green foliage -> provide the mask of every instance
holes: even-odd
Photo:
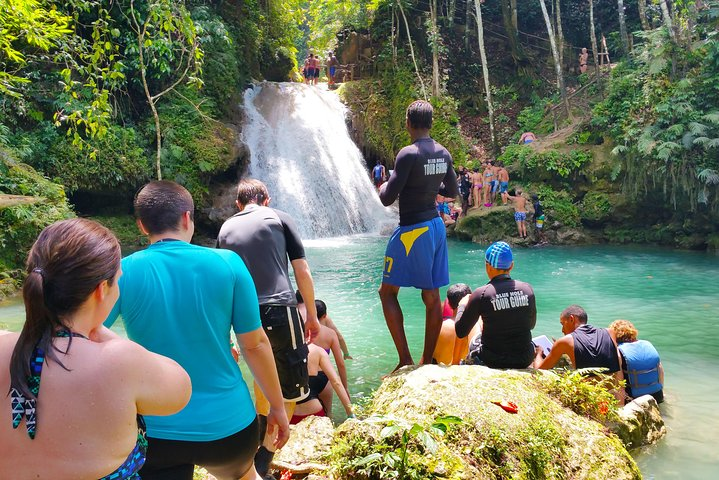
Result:
[[[27,66],[26,54],[23,47],[35,48],[46,52],[57,46],[63,38],[72,33],[70,25],[72,18],[53,8],[48,8],[41,2],[37,0],[3,0],[0,4],[0,67],[0,95],[21,96],[17,88],[21,83],[28,83],[29,79],[20,75],[17,70]]]
[[[131,192],[151,177],[152,169],[146,150],[148,146],[144,138],[133,128],[125,128],[114,125],[110,126],[104,136],[88,139],[86,149],[76,149],[70,137],[63,135],[49,122],[42,122],[34,132],[18,135],[13,140],[14,146],[21,154],[21,158],[65,186],[69,191],[84,190],[92,192],[101,192],[114,191],[120,193]]]
[[[309,27],[309,39],[308,46],[315,52],[321,53],[336,47],[336,34],[344,28],[352,28],[360,31],[369,28],[374,14],[382,0],[317,0],[308,2],[307,23]]]
[[[424,480],[433,474],[427,459],[438,452],[437,440],[447,434],[453,426],[464,424],[463,420],[454,416],[442,416],[435,419],[432,424],[426,426],[401,420],[382,417],[369,418],[365,421],[384,425],[379,434],[379,443],[372,445],[367,443],[359,447],[363,449],[363,456],[357,456],[357,451],[353,452],[354,460],[335,465],[341,478],[353,477],[357,475],[366,478],[408,480]],[[333,454],[334,458],[342,458],[350,445],[341,443],[336,445]]]
[[[535,184],[528,188],[528,192],[536,193],[542,203],[543,207],[549,218],[557,221],[566,226],[575,227],[580,225],[580,215],[578,207],[573,200],[573,196],[568,192],[564,190],[553,190],[550,186],[543,184]]]
[[[90,218],[100,223],[112,231],[117,238],[123,248],[130,247],[146,246],[149,243],[147,237],[141,233],[136,223],[135,218],[131,215],[97,215]]]
[[[176,181],[186,187],[191,193],[198,204],[205,199],[209,191],[209,181],[213,176],[226,171],[233,165],[236,158],[234,148],[235,137],[232,130],[220,123],[200,114],[191,104],[197,100],[196,91],[187,89],[183,95],[191,100],[191,103],[180,97],[175,96],[157,108],[164,128],[164,140],[162,152],[162,162],[165,178]],[[153,127],[148,120],[146,127],[149,131]],[[212,108],[212,104],[206,103],[207,108]]]
[[[415,84],[416,76],[410,65],[406,64],[384,74],[380,80],[364,80],[343,84],[338,91],[343,100],[359,118],[364,144],[382,159],[392,159],[387,163],[391,166],[398,150],[411,142],[405,127],[405,118],[406,110],[410,103],[420,97],[419,90]],[[431,132],[432,137],[447,148],[452,155],[455,165],[465,165],[468,160],[469,145],[459,130],[458,102],[449,96],[430,99],[434,108],[433,126]]]
[[[548,394],[556,399],[563,405],[576,413],[587,417],[601,423],[606,423],[617,419],[618,403],[611,391],[615,386],[614,376],[600,373],[591,369],[581,369],[579,370],[561,371],[554,375],[543,375],[537,376],[540,385]]]
[[[613,206],[609,195],[601,192],[590,192],[585,195],[580,204],[579,209],[581,213],[581,217],[582,221],[592,224],[599,224],[607,221],[613,211]]]
[[[0,272],[21,269],[27,252],[41,230],[53,222],[72,217],[73,213],[67,202],[62,186],[50,182],[29,166],[15,161],[8,152],[0,148],[0,194],[19,195],[33,197],[25,202],[7,206],[0,205]]]
[[[530,105],[521,110],[517,117],[518,127],[518,135],[516,141],[521,133],[530,131],[536,134],[546,134],[552,132],[552,125],[547,122],[543,122],[547,108],[552,102],[551,98],[540,99],[537,95],[533,95]]]
[[[661,30],[644,34],[646,44],[637,52],[635,63],[615,69],[606,99],[594,108],[594,125],[610,134],[617,145],[613,152],[625,163],[629,193],[637,197],[660,188],[667,198],[667,205],[692,211],[704,203],[714,214],[719,213],[719,198],[717,186],[704,172],[719,170],[719,96],[715,85],[719,82],[719,50],[716,32],[694,43],[690,48],[680,48]],[[676,71],[685,71],[685,78],[677,78]]]
[[[568,153],[552,150],[541,152],[536,150],[529,146],[521,145],[509,145],[498,159],[508,165],[514,165],[521,178],[529,180],[547,180],[557,177],[564,179],[577,172],[586,164],[591,161],[591,153],[583,150],[572,150]]]

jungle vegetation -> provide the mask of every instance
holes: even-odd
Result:
[[[338,92],[356,113],[355,120],[363,125],[359,142],[371,164],[377,158],[391,166],[396,150],[409,140],[403,128],[405,106],[414,98],[428,98],[437,109],[434,136],[449,147],[458,165],[476,166],[481,159],[498,157],[543,179],[540,191],[557,201],[557,210],[581,211],[587,197],[601,199],[604,222],[627,241],[656,241],[660,238],[701,234],[694,242],[665,242],[696,249],[719,246],[714,230],[719,216],[719,82],[719,0],[65,0],[0,0],[0,194],[33,195],[63,206],[51,215],[37,203],[7,206],[0,209],[0,271],[19,267],[18,259],[6,253],[26,250],[33,233],[17,234],[19,218],[34,217],[35,231],[61,215],[101,213],[101,207],[127,215],[134,191],[150,178],[166,178],[185,184],[200,205],[208,201],[214,180],[233,173],[242,161],[235,145],[241,118],[242,91],[250,82],[298,80],[300,65],[309,51],[322,56],[333,49],[351,78]],[[530,158],[518,148],[508,149],[524,130],[549,135],[555,128],[572,127],[569,150],[546,162]],[[557,174],[560,158],[585,158],[587,146],[601,143],[613,147],[603,179],[616,190],[591,191],[596,179],[580,164],[568,175]],[[630,198],[638,208],[653,207],[652,225],[637,225],[612,213],[604,200],[617,193]],[[577,58],[583,46],[590,51],[589,69],[580,75]],[[674,227],[655,236],[636,233],[655,224]],[[59,189],[32,186],[41,178]],[[584,222],[581,212],[572,214],[575,223]],[[10,176],[19,169],[33,174]]]

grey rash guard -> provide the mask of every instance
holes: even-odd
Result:
[[[249,204],[240,212],[229,218],[222,226],[218,235],[217,247],[234,251],[242,258],[254,281],[260,305],[283,305],[292,306],[297,305],[296,299],[288,271],[288,261],[305,258],[305,252],[295,224],[291,217],[284,212],[267,207]]]

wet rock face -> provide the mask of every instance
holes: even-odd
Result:
[[[666,429],[656,401],[651,395],[645,395],[635,399],[623,407],[618,413],[621,421],[611,426],[612,431],[616,434],[629,449],[633,449],[654,443],[666,434]]]
[[[605,426],[564,407],[542,387],[544,380],[557,375],[542,371],[501,371],[479,366],[428,366],[404,368],[385,380],[366,409],[361,420],[350,419],[332,431],[330,421],[324,418],[308,419],[300,423],[293,431],[289,444],[278,456],[281,468],[291,467],[294,472],[315,472],[316,478],[339,479],[366,479],[397,472],[401,478],[493,479],[510,478],[640,479],[641,474],[620,438],[633,447],[654,440],[665,433],[653,399],[641,398],[618,413],[617,429],[625,432],[617,437]],[[511,407],[510,402],[516,405],[516,414]]]

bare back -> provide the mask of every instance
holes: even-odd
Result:
[[[526,212],[526,207],[527,199],[524,197],[520,195],[517,196],[509,197],[513,203],[515,211],[518,212]]]
[[[0,472],[13,472],[13,478],[31,478],[61,480],[97,479],[112,472],[123,463],[135,445],[137,434],[135,392],[133,388],[124,388],[123,379],[106,351],[109,343],[97,343],[75,337],[69,355],[57,354],[70,372],[50,360],[43,365],[37,405],[37,433],[35,439],[29,439],[24,420],[17,429],[12,429],[10,397],[4,396],[0,402]],[[12,352],[19,335],[14,333],[0,336],[0,365],[9,365]],[[0,371],[0,391],[9,392],[10,381],[9,368]],[[66,349],[68,339],[58,338],[54,343],[62,350]]]

